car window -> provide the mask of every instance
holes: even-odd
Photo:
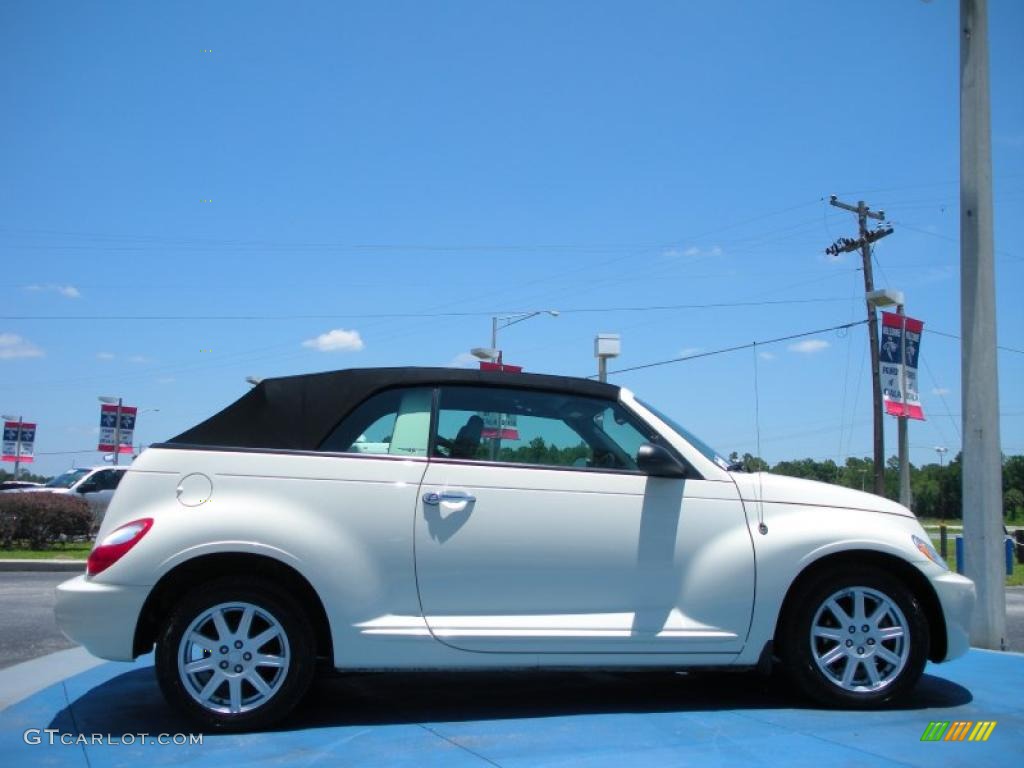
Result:
[[[636,453],[640,445],[654,438],[643,425],[617,403],[565,394],[513,389],[453,386],[441,388],[434,452],[437,457],[588,469],[636,470]]]
[[[45,484],[45,487],[52,488],[70,488],[80,479],[91,471],[86,468],[80,469],[72,469],[52,479]]]
[[[318,448],[323,451],[380,455],[426,456],[433,394],[432,388],[420,388],[391,389],[370,397],[344,418]]]
[[[94,474],[90,479],[95,483],[97,491],[110,490],[116,489],[124,473],[120,470],[106,469],[108,470],[102,470]]]

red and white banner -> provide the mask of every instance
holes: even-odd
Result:
[[[519,433],[517,427],[517,419],[516,414],[478,413],[484,419],[484,425],[481,437],[485,439],[519,440]]]
[[[2,462],[16,462],[29,463],[34,460],[34,444],[36,429],[36,423],[12,421],[4,421],[2,456]]]
[[[136,407],[112,404],[102,404],[101,409],[100,434],[98,450],[104,452],[114,452],[118,436],[120,444],[116,452],[128,454],[133,453],[133,436],[137,411]],[[117,417],[120,408],[120,435],[117,434]]]
[[[900,314],[884,312],[879,355],[879,373],[886,413],[893,416],[924,420],[924,416],[918,393],[918,359],[923,328],[923,322]]]

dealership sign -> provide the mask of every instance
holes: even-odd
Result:
[[[133,450],[133,435],[137,411],[137,407],[109,404],[103,404],[101,408],[100,435],[98,450],[105,452],[114,452],[116,442],[121,442],[116,452],[130,454]],[[117,434],[117,423],[120,410],[120,435]]]
[[[36,423],[13,421],[4,421],[2,456],[2,462],[21,462],[25,463],[34,461],[34,444],[36,428]]]
[[[886,413],[895,416],[923,420],[924,416],[918,393],[918,362],[923,322],[895,313],[882,312],[883,324],[880,342],[879,373]]]

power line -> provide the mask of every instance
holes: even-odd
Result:
[[[866,319],[825,328],[770,339],[751,342],[711,351],[698,353],[610,371],[609,375],[622,373],[651,368],[690,360],[727,353],[762,345],[772,344],[827,332],[844,330],[853,327],[866,324]],[[589,378],[596,378],[592,374]]]
[[[0,320],[17,321],[201,321],[273,321],[363,319],[413,319],[455,317],[479,317],[509,314],[522,314],[534,310],[520,310],[505,309],[499,310],[455,311],[438,312],[378,313],[247,315],[1,315]],[[848,302],[849,297],[704,303],[661,305],[597,307],[581,307],[558,310],[562,314],[622,312],[673,311],[680,310],[752,307],[783,305]]]
[[[925,332],[960,341],[961,337],[960,336],[935,330],[930,328],[924,328]],[[997,345],[997,349],[1004,351],[1020,354],[1024,354],[1024,350],[1001,345]]]

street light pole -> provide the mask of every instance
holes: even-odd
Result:
[[[940,467],[941,469],[944,465],[943,463],[944,455],[948,452],[948,448],[943,446],[936,446],[934,449],[938,455]]]
[[[503,358],[502,350],[497,347],[498,331],[542,314],[547,314],[553,317],[559,317],[559,310],[548,309],[525,312],[502,316],[492,316],[491,339],[491,346],[487,348],[474,348],[470,351],[475,357],[501,365]]]
[[[119,397],[117,403],[114,448],[113,463],[115,466],[119,464],[119,458],[121,438],[121,417],[123,401],[121,397]]]
[[[14,474],[13,479],[17,480],[19,475],[20,467],[21,439],[23,420],[23,416],[19,415],[18,417],[3,415],[2,419],[12,421],[17,420],[17,430],[15,436],[15,449]]]
[[[20,472],[20,465],[21,441],[23,421],[23,416],[19,415],[18,420],[18,424],[16,438],[15,452],[14,479],[17,480]]]

